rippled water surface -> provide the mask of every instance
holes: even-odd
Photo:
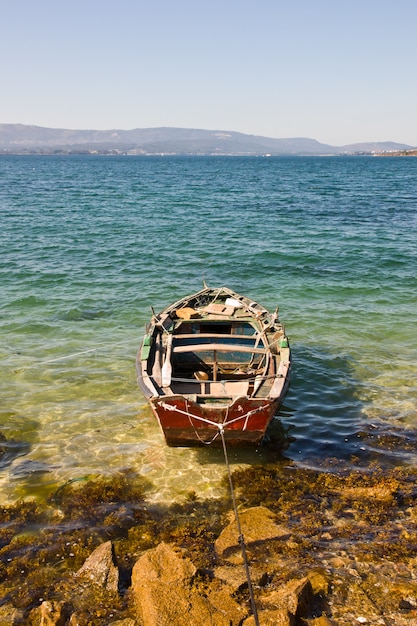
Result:
[[[152,305],[157,309],[201,287],[204,278],[211,286],[226,285],[273,309],[277,304],[291,340],[294,365],[293,383],[280,418],[296,438],[284,456],[307,465],[345,461],[366,464],[375,459],[384,465],[417,462],[417,382],[417,159],[356,157],[322,158],[146,157],[0,157],[0,162],[0,337],[0,428],[0,496],[4,500],[50,493],[65,481],[132,468],[148,477],[154,486],[153,497],[158,500],[174,499],[193,489],[200,495],[215,495],[225,466],[218,450],[167,449],[149,408],[136,385],[134,359]],[[268,462],[272,453],[257,450],[231,452],[231,463]]]

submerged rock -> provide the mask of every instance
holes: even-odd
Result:
[[[31,624],[38,624],[41,626],[65,626],[65,625],[70,614],[66,603],[52,600],[53,601],[43,601],[39,607],[31,611],[30,616],[30,620]]]
[[[30,449],[30,444],[26,442],[21,442],[10,439],[9,440],[0,432],[0,469],[12,463],[14,459],[18,457],[28,453]]]
[[[94,583],[105,588],[109,591],[118,591],[119,581],[119,571],[114,561],[114,552],[111,540],[100,545],[88,558],[76,574],[77,577],[86,577]]]
[[[24,612],[8,603],[0,606],[0,626],[9,626],[15,624],[23,623],[23,616]]]

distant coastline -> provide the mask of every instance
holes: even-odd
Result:
[[[0,155],[83,155],[124,156],[315,156],[416,156],[417,147],[410,145],[389,141],[381,142],[365,142],[339,146],[324,144],[314,139],[302,137],[288,138],[273,138],[246,134],[232,131],[163,127],[157,128],[138,128],[130,130],[80,130],[49,128],[20,124],[0,124]]]
[[[405,150],[383,153],[376,154],[375,156],[379,156],[400,157],[416,157],[417,155],[417,149],[414,149],[410,150]]]
[[[328,154],[310,153],[279,153],[275,154],[267,153],[217,152],[206,152],[202,151],[190,152],[186,151],[156,152],[150,152],[138,150],[125,150],[117,148],[103,148],[99,149],[73,148],[49,149],[47,148],[22,148],[8,149],[0,147],[0,156],[104,156],[110,157],[115,156],[126,156],[153,157],[157,156],[164,157],[256,157],[264,158],[277,157],[344,157],[348,156],[353,157],[363,157],[367,156],[378,157],[413,157],[417,156],[417,150],[385,151],[378,152],[374,150],[370,151],[346,152],[336,152]]]

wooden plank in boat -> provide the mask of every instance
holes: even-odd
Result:
[[[212,351],[214,350],[224,352],[243,352],[260,354],[264,354],[268,353],[268,350],[264,348],[258,348],[253,346],[237,345],[233,344],[233,345],[210,343],[206,343],[202,344],[192,344],[188,345],[176,346],[173,348],[173,352],[176,353],[197,352],[204,351]]]
[[[231,306],[227,306],[221,303],[211,303],[202,309],[205,313],[217,315],[228,316],[232,316],[235,311],[235,308]]]
[[[175,312],[178,318],[186,320],[192,319],[194,317],[198,317],[199,313],[194,309],[190,307],[184,307],[176,310]]]

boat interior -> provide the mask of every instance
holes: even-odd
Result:
[[[233,398],[242,396],[257,397],[267,395],[272,386],[279,362],[279,354],[272,354],[262,332],[249,321],[221,320],[189,320],[177,322],[170,333],[159,333],[155,341],[155,355],[151,366],[152,370],[151,376],[166,395],[177,394],[192,396],[198,396],[199,403],[214,402],[208,397]]]

